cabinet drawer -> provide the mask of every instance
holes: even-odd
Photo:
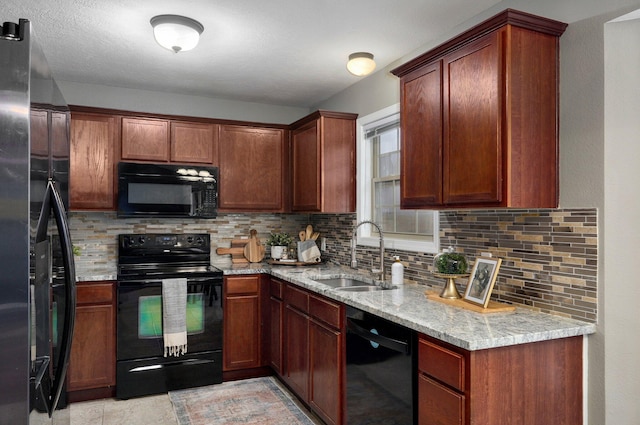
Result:
[[[464,392],[465,376],[465,360],[463,355],[452,351],[436,344],[421,338],[419,341],[419,362],[418,366],[420,371],[452,387]]]
[[[283,295],[283,284],[282,282],[277,280],[271,279],[270,282],[270,295],[276,298],[281,299],[282,299]]]
[[[293,287],[288,284],[285,288],[284,297],[287,304],[305,313],[309,313],[309,297],[308,293],[302,290]]]
[[[226,295],[247,294],[255,294],[258,292],[259,284],[259,278],[254,276],[250,277],[226,278]]]
[[[342,324],[342,317],[340,305],[328,301],[311,295],[309,302],[309,312],[311,316],[339,330]]]
[[[465,397],[462,395],[434,381],[423,375],[420,375],[418,386],[418,414],[420,424],[457,425],[464,425],[464,411]]]
[[[113,283],[84,283],[77,286],[77,304],[81,305],[84,304],[90,304],[111,303],[113,299]]]

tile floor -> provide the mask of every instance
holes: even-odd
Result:
[[[129,399],[130,400],[105,399],[75,403],[70,403],[70,425],[77,425],[178,425],[171,403],[167,394],[156,395]]]
[[[172,404],[167,393],[124,400],[112,398],[81,402],[71,403],[68,408],[70,409],[70,425],[178,425]],[[292,397],[293,402],[304,411],[316,425],[322,425],[323,422],[307,411],[301,403]],[[287,391],[282,385],[282,390]]]

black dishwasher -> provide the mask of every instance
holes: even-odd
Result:
[[[347,366],[347,425],[372,425],[376,424],[393,425],[409,425],[417,423],[416,359],[413,354],[415,346],[415,333],[407,328],[366,312],[347,306],[346,362]]]

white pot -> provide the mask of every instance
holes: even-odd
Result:
[[[289,248],[286,246],[271,246],[271,255],[272,259],[277,260],[281,259],[283,255],[286,251]]]

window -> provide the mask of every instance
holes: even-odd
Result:
[[[381,226],[384,236],[386,248],[435,253],[438,252],[438,212],[427,210],[400,210],[400,148],[399,106],[397,104],[361,118],[358,121],[358,221],[371,220]],[[378,246],[378,236],[374,226],[363,226],[359,229],[358,244],[370,246]]]

